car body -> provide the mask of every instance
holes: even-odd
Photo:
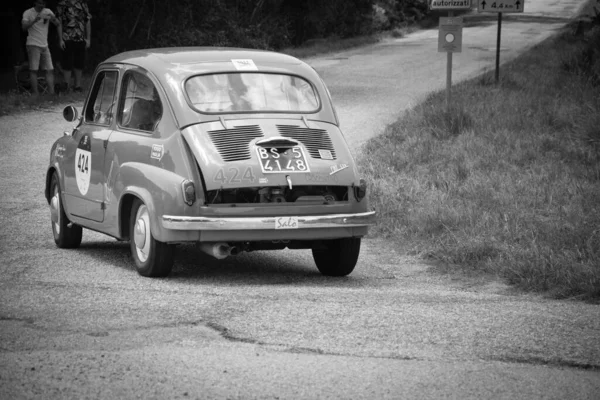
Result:
[[[83,227],[129,242],[138,273],[145,276],[164,276],[170,273],[173,263],[173,245],[196,242],[207,253],[221,259],[244,250],[311,249],[318,268],[324,275],[343,276],[354,270],[360,249],[360,241],[375,220],[375,212],[369,209],[366,196],[366,183],[360,178],[353,158],[344,138],[327,87],[314,69],[296,58],[275,52],[226,48],[165,48],[124,52],[108,59],[97,66],[81,115],[72,105],[65,108],[64,117],[77,125],[56,141],[51,148],[45,192],[50,208],[54,237],[58,247],[79,247]]]

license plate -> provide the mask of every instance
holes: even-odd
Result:
[[[256,146],[259,161],[260,159],[261,167],[263,173],[287,173],[310,172],[308,164],[302,148],[297,146],[289,148],[267,148]]]
[[[298,229],[298,217],[292,217],[286,216],[288,217],[277,217],[275,221],[275,229]]]

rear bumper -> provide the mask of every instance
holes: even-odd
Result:
[[[253,230],[295,230],[339,228],[366,227],[372,225],[376,222],[376,211],[370,211],[362,213],[307,216],[289,217],[290,216],[274,217],[194,217],[164,215],[162,218],[162,224],[164,228],[174,230],[201,231],[230,231]]]

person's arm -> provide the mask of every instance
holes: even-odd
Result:
[[[25,15],[22,21],[22,29],[23,31],[27,31],[30,27],[41,19],[41,18],[38,13],[34,19],[25,19]]]
[[[57,30],[60,26],[62,31],[62,26],[60,20],[55,16],[57,15],[51,15],[50,20],[50,22],[54,24],[57,28]]]
[[[91,19],[88,19],[86,23],[85,30],[85,38],[86,48],[90,48],[91,44]]]
[[[59,46],[60,48],[64,50],[65,46],[65,43],[63,39],[62,25],[60,20],[56,17],[51,21],[55,24],[57,31]]]

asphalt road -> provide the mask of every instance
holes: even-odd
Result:
[[[165,279],[140,278],[131,265],[128,245],[86,230],[80,250],[57,250],[52,238],[49,213],[43,194],[43,182],[51,143],[72,125],[64,121],[59,108],[0,118],[0,399],[82,399],[169,399],[174,398],[227,399],[441,399],[600,399],[600,306],[573,301],[557,301],[518,292],[492,278],[441,276],[385,241],[366,239],[356,271],[345,279],[321,277],[308,251],[256,252],[216,262],[191,245],[179,248],[172,276]],[[323,74],[332,92],[353,150],[431,90],[445,88],[445,54],[437,52],[436,31],[427,31],[372,47],[309,60]],[[529,15],[527,22],[505,20],[505,59],[535,43],[553,31],[582,2],[530,0],[525,4],[562,15]],[[455,58],[455,81],[473,76],[494,63],[495,24],[471,27],[464,32],[465,51]],[[511,44],[508,33],[512,31],[519,40]]]

